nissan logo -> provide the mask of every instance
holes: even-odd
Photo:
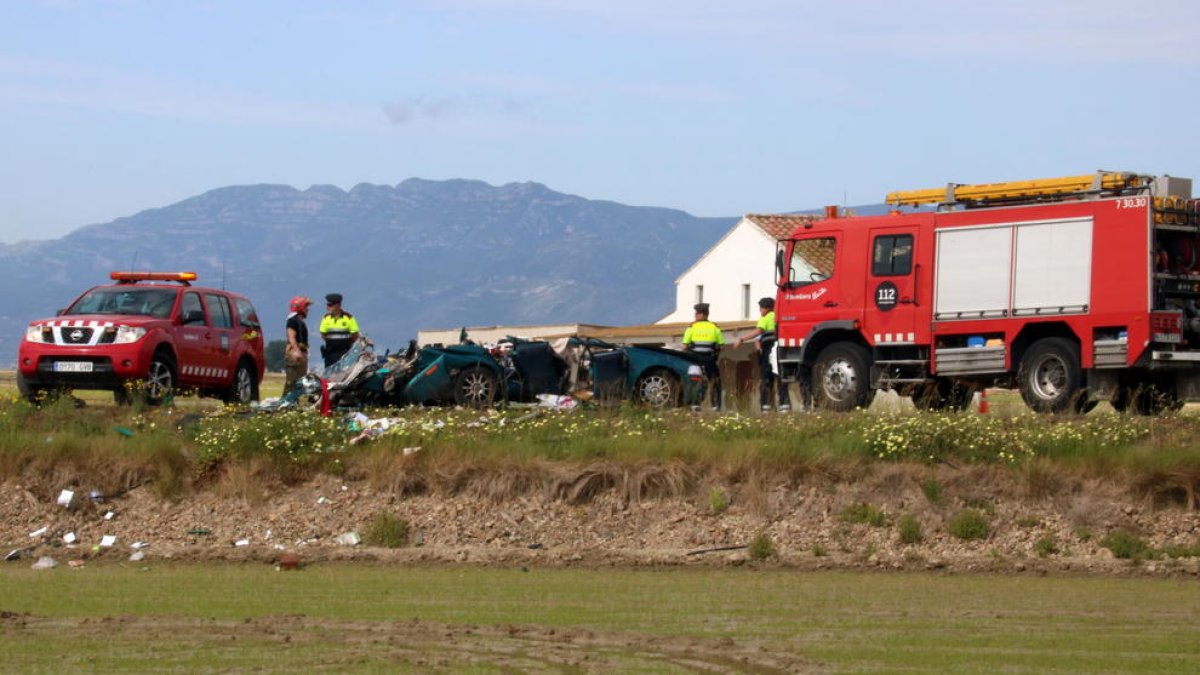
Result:
[[[71,331],[70,337],[72,341],[80,341],[83,337],[83,332],[78,329]]]

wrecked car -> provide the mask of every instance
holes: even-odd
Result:
[[[586,358],[594,396],[601,400],[630,400],[654,407],[698,406],[704,398],[708,383],[699,359],[690,353],[664,347],[641,345],[617,345],[594,338],[576,338],[589,354]]]

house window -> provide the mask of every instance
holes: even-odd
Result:
[[[751,317],[751,284],[742,284],[742,319],[748,319]]]
[[[704,285],[695,285],[695,303],[699,304],[704,302]]]

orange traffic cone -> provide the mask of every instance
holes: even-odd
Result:
[[[980,393],[980,397],[978,409],[979,414],[989,414],[989,406],[987,398],[987,393],[986,389],[981,389]]]

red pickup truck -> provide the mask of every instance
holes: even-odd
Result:
[[[264,342],[258,317],[252,304],[245,296],[228,291],[192,286],[196,273],[112,272],[112,284],[90,288],[54,318],[31,321],[19,349],[17,381],[21,394],[35,401],[56,390],[81,389],[112,390],[118,403],[127,403],[136,392],[154,406],[168,400],[182,389],[193,389],[202,395],[218,396],[228,403],[247,403],[257,399],[264,370]]]

